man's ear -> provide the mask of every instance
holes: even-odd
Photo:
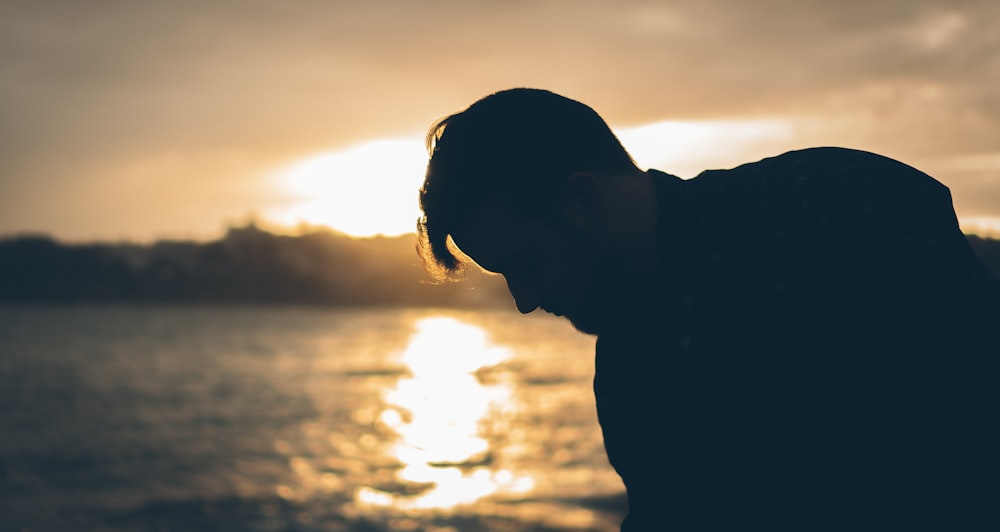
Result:
[[[603,226],[606,213],[605,205],[606,199],[604,187],[605,183],[601,177],[589,172],[575,172],[566,178],[565,182],[563,202],[563,215],[570,226],[591,233]]]

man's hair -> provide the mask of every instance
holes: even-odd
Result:
[[[633,172],[637,166],[602,118],[591,108],[581,103],[545,90],[516,88],[487,95],[463,111],[441,119],[430,128],[427,137],[427,146],[430,156],[424,182],[420,192],[420,206],[423,214],[418,221],[418,250],[427,268],[439,278],[446,278],[461,269],[462,263],[449,243],[451,233],[490,201],[499,201],[517,215],[540,219],[548,219],[558,215],[560,198],[566,178],[575,172],[586,171],[612,174]]]

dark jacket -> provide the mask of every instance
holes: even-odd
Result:
[[[999,426],[1000,287],[972,252],[957,223],[947,188],[927,175],[898,162],[869,153],[835,148],[820,148],[793,152],[730,170],[708,171],[688,181],[657,174],[659,232],[663,268],[659,306],[635,310],[629,324],[598,338],[595,391],[608,457],[627,487],[630,511],[624,531],[715,530],[1000,530]]]

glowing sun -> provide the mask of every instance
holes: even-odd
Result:
[[[290,227],[303,223],[314,225],[325,225],[355,237],[368,237],[378,235],[394,236],[413,232],[419,212],[417,194],[422,182],[427,160],[427,153],[422,141],[417,138],[375,140],[355,145],[344,150],[317,155],[297,162],[275,173],[275,178],[284,192],[291,194],[295,202],[291,205],[269,210],[263,214],[270,220]]]

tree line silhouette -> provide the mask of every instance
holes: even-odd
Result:
[[[428,306],[469,307],[507,305],[506,288],[501,278],[469,269],[467,283],[452,283],[435,286],[416,256],[413,236],[354,239],[328,231],[317,231],[299,236],[275,235],[251,225],[230,229],[222,239],[203,243],[187,241],[161,241],[148,245],[126,244],[63,244],[47,236],[20,236],[0,241],[0,302],[120,302],[252,304],[301,304],[363,306]]]
[[[251,225],[230,229],[223,238],[211,242],[161,241],[149,245],[127,244],[63,244],[47,236],[21,236],[0,240],[0,302],[125,302],[233,304],[304,304],[358,306],[432,306],[455,307],[510,306],[503,279],[468,268],[465,282],[434,285],[415,254],[413,236],[354,239],[328,231],[316,231],[298,236],[275,235]],[[1000,241],[968,235],[970,245],[995,275],[1000,279]]]

